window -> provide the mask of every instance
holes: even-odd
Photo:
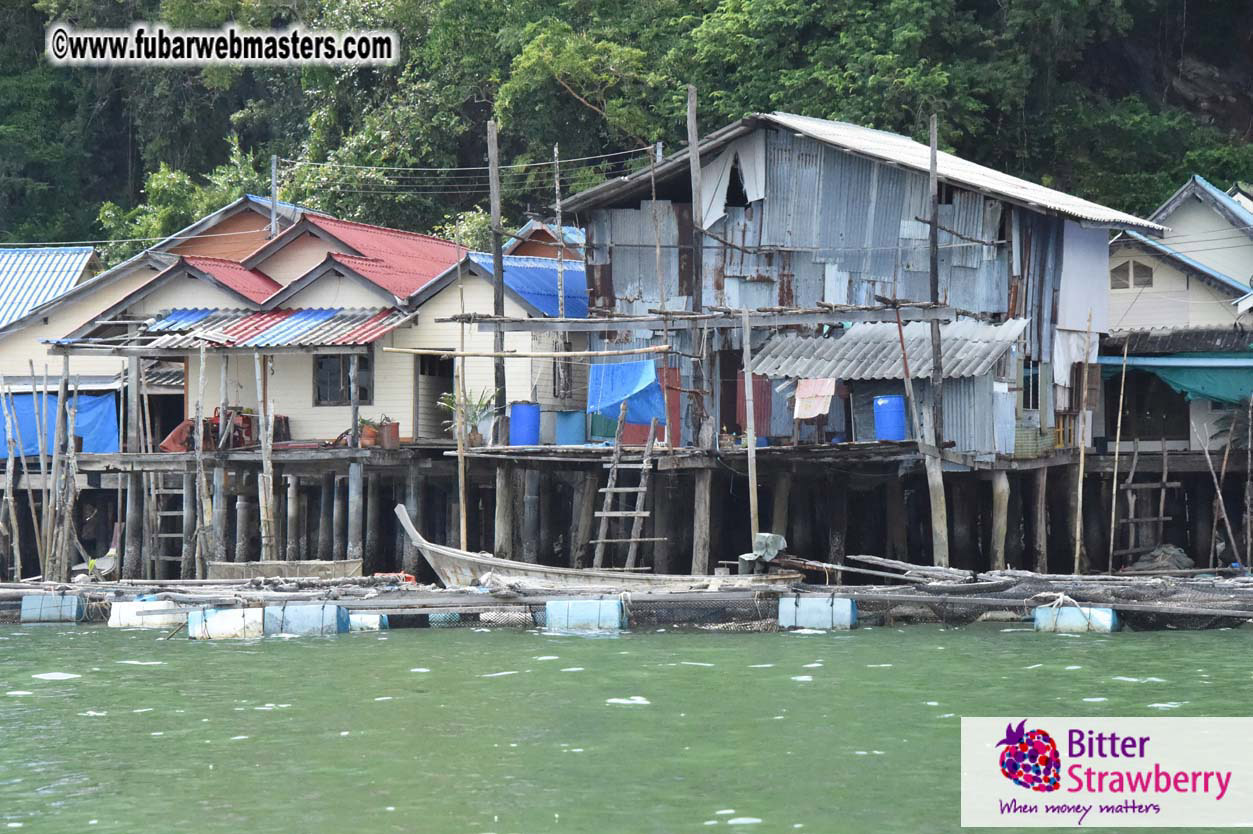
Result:
[[[350,355],[315,355],[314,362],[314,406],[342,406],[351,404],[350,383]],[[363,405],[371,405],[373,386],[371,356],[362,354],[359,358],[357,377],[359,403]]]
[[[1135,260],[1129,260],[1113,268],[1110,272],[1110,289],[1138,289],[1152,287],[1153,283],[1153,268],[1148,264]]]

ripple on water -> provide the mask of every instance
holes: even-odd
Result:
[[[611,698],[606,701],[607,704],[625,705],[650,705],[650,701],[645,697],[636,695],[623,698]]]
[[[54,681],[60,681],[81,678],[79,674],[59,672],[49,672],[45,673],[40,673],[30,676],[35,679]]]

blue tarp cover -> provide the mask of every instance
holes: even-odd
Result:
[[[114,393],[91,395],[79,394],[74,434],[83,437],[83,453],[115,453],[119,451],[118,438],[117,406]],[[39,452],[38,433],[34,407],[36,396],[40,397],[40,408],[45,417],[46,448],[50,451],[55,435],[55,424],[57,409],[57,395],[53,394],[45,395],[28,393],[12,395],[12,405],[18,420],[16,436],[20,437],[19,454],[36,456]],[[5,421],[0,418],[0,455],[7,449],[8,438],[5,432]]]
[[[628,402],[627,423],[649,424],[654,417],[661,424],[665,423],[664,397],[657,376],[654,360],[640,360],[620,363],[591,365],[589,369],[588,394],[588,412],[601,415],[617,420],[622,401]]]
[[[1137,357],[1137,362],[1128,369],[1150,372],[1156,375],[1177,392],[1185,395],[1189,400],[1204,399],[1231,404],[1247,403],[1253,388],[1253,367],[1225,366],[1217,364],[1213,366],[1182,366],[1167,364],[1154,364],[1151,357]],[[1193,360],[1216,359],[1249,359],[1250,353],[1188,353],[1172,355]],[[1117,377],[1121,372],[1121,368],[1111,364],[1102,364],[1103,378]]]

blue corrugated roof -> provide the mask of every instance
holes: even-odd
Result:
[[[558,315],[557,270],[557,259],[547,258],[505,255],[504,259],[505,283],[508,288],[519,295],[545,315],[554,317]],[[566,316],[570,318],[588,317],[588,295],[583,260],[567,259],[564,263],[564,281]],[[472,252],[468,255],[477,265],[491,274],[493,270],[492,254],[483,252]]]
[[[73,287],[92,257],[94,250],[90,247],[54,247],[0,248],[0,326],[4,326],[26,314],[31,309],[51,300]]]
[[[1124,234],[1142,244],[1147,246],[1201,274],[1210,278],[1216,282],[1229,288],[1242,295],[1250,291],[1249,285],[1216,270],[1200,262],[1157,240],[1133,231],[1128,230]]]
[[[1194,181],[1211,196],[1242,222],[1246,227],[1253,227],[1253,214],[1238,201],[1224,191],[1216,187],[1197,174],[1193,174]]]

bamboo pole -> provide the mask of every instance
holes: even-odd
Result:
[[[1117,530],[1116,523],[1118,497],[1118,485],[1117,481],[1121,436],[1128,354],[1130,339],[1126,339],[1124,343],[1116,425],[1115,449],[1113,463],[1113,472],[1111,482],[1111,494],[1110,531],[1108,549],[1108,573],[1112,575],[1114,571],[1113,560]]]
[[[261,413],[261,435],[262,473],[259,479],[258,489],[261,545],[261,561],[276,561],[274,534],[274,503],[272,449],[272,405],[266,398],[266,393],[264,383],[264,368],[269,364],[267,356],[264,363],[260,352],[254,352],[254,366],[258,403]]]
[[[671,345],[662,345],[620,350],[584,351],[522,352],[470,351],[460,350],[456,351],[395,347],[386,346],[381,349],[386,352],[403,353],[407,354],[459,358],[545,358],[568,357],[573,358],[618,356],[665,353],[671,351]]]
[[[195,562],[190,567],[195,576],[181,578],[205,578],[209,551],[212,547],[211,532],[212,502],[206,500],[207,485],[204,461],[204,434],[205,428],[203,410],[206,386],[206,370],[207,358],[206,347],[202,342],[199,355],[197,398],[195,404],[194,446],[196,461],[196,472],[194,488],[195,514]],[[219,417],[219,427],[226,418],[223,412]],[[183,501],[194,500],[184,492]],[[184,530],[185,539],[191,531]],[[184,519],[189,515],[184,512]]]
[[[47,375],[45,371],[43,385],[37,389],[35,384],[37,377],[33,360],[28,360],[31,373],[32,407],[35,419],[36,437],[40,473],[42,482],[39,488],[40,497],[38,514],[36,516],[35,503],[31,505],[32,513],[35,517],[35,531],[40,544],[40,569],[43,576],[48,576],[48,536],[45,522],[47,517],[44,509],[47,505],[49,492],[48,477],[48,460],[46,454],[46,442],[45,419],[47,404]]]
[[[742,314],[742,350],[744,371],[747,455],[751,533],[750,548],[754,547],[760,530],[756,452],[756,434],[754,404],[753,377],[751,369],[751,330],[749,322],[749,313],[746,308]]]
[[[565,297],[564,262],[565,238],[564,234],[560,172],[559,146],[554,142],[553,150],[554,182],[557,244],[557,277],[558,317],[564,319],[566,315]],[[556,387],[557,398],[564,400],[570,397],[570,364],[564,358],[555,359]],[[568,331],[558,331],[558,343],[563,353],[569,350],[570,344]],[[464,318],[464,308],[462,314]]]
[[[78,493],[76,478],[77,472],[77,450],[74,440],[78,407],[79,388],[78,379],[74,380],[72,403],[68,405],[66,419],[67,426],[65,460],[65,471],[62,479],[64,486],[58,501],[60,515],[57,526],[59,538],[56,543],[58,570],[60,574],[55,578],[65,581],[69,579],[72,549],[72,545],[78,541],[74,525],[74,518]]]
[[[498,317],[505,317],[505,295],[503,249],[502,208],[497,126],[495,119],[487,121],[487,137],[489,169],[489,195],[492,238],[493,274],[497,279],[493,286],[493,314]],[[495,419],[493,424],[494,444],[505,445],[508,439],[506,375],[504,361],[504,331],[496,330],[493,339],[494,352],[502,355],[494,357]]]
[[[14,564],[14,578],[20,581],[22,577],[22,567],[20,541],[20,528],[14,495],[14,482],[17,476],[15,451],[16,443],[12,422],[10,418],[10,396],[2,374],[0,377],[0,397],[3,397],[2,406],[6,437],[7,456],[6,461],[6,479],[4,495],[4,504],[7,511],[9,531],[8,537]]]
[[[651,201],[650,212],[652,216],[655,244],[655,269],[658,288],[658,305],[662,315],[663,344],[670,344],[669,317],[665,315],[667,307],[667,295],[662,266],[662,247],[660,235],[660,219],[657,207],[655,169],[661,158],[661,143],[657,142],[654,154],[650,155],[650,185]],[[670,399],[672,395],[668,381],[670,366],[670,358],[667,354],[662,361],[666,373],[662,381],[663,406],[666,417],[665,424],[665,442],[668,449],[673,450],[675,445],[675,437],[670,418]]]
[[[1076,503],[1077,508],[1074,521],[1073,572],[1077,575],[1082,572],[1083,538],[1082,522],[1083,512],[1083,480],[1085,468],[1086,446],[1087,439],[1084,434],[1084,412],[1086,409],[1087,395],[1088,359],[1091,343],[1091,329],[1092,313],[1090,308],[1088,315],[1085,337],[1078,418],[1078,432],[1079,456]]]
[[[1215,500],[1216,504],[1225,503],[1221,490],[1226,477],[1233,438],[1229,436],[1224,446],[1224,453],[1219,472],[1218,485],[1216,489]],[[1208,562],[1209,567],[1214,567],[1216,556],[1217,524],[1218,515],[1216,512],[1212,522],[1210,551]],[[1164,507],[1158,511],[1160,516],[1164,515]],[[1158,521],[1159,529],[1164,522]],[[1163,499],[1165,494],[1163,490]],[[1232,428],[1234,429],[1234,422]]]
[[[1189,422],[1193,433],[1201,443],[1202,448],[1213,483],[1220,499],[1217,505],[1226,529],[1233,553],[1238,553],[1238,547],[1225,508],[1225,502],[1221,501],[1221,489],[1208,448],[1208,438],[1202,438],[1194,422]]]
[[[467,527],[466,444],[465,415],[466,409],[465,352],[465,325],[464,320],[459,325],[459,359],[457,369],[455,403],[458,476],[459,546],[465,548],[467,541]],[[465,311],[463,259],[461,255],[460,236],[458,232],[456,244],[457,264],[457,281],[460,309],[463,320]],[[503,271],[495,275],[497,285],[504,285]]]
[[[49,552],[56,563],[52,567],[51,575],[56,579],[68,579],[68,564],[61,565],[59,548],[53,546],[52,540],[56,537],[60,518],[62,495],[60,480],[67,419],[66,400],[68,389],[69,355],[62,355],[62,371],[57,390],[57,397],[55,405],[54,436],[51,452],[51,516],[47,523]],[[43,510],[44,514],[48,514],[50,507],[46,500]]]

